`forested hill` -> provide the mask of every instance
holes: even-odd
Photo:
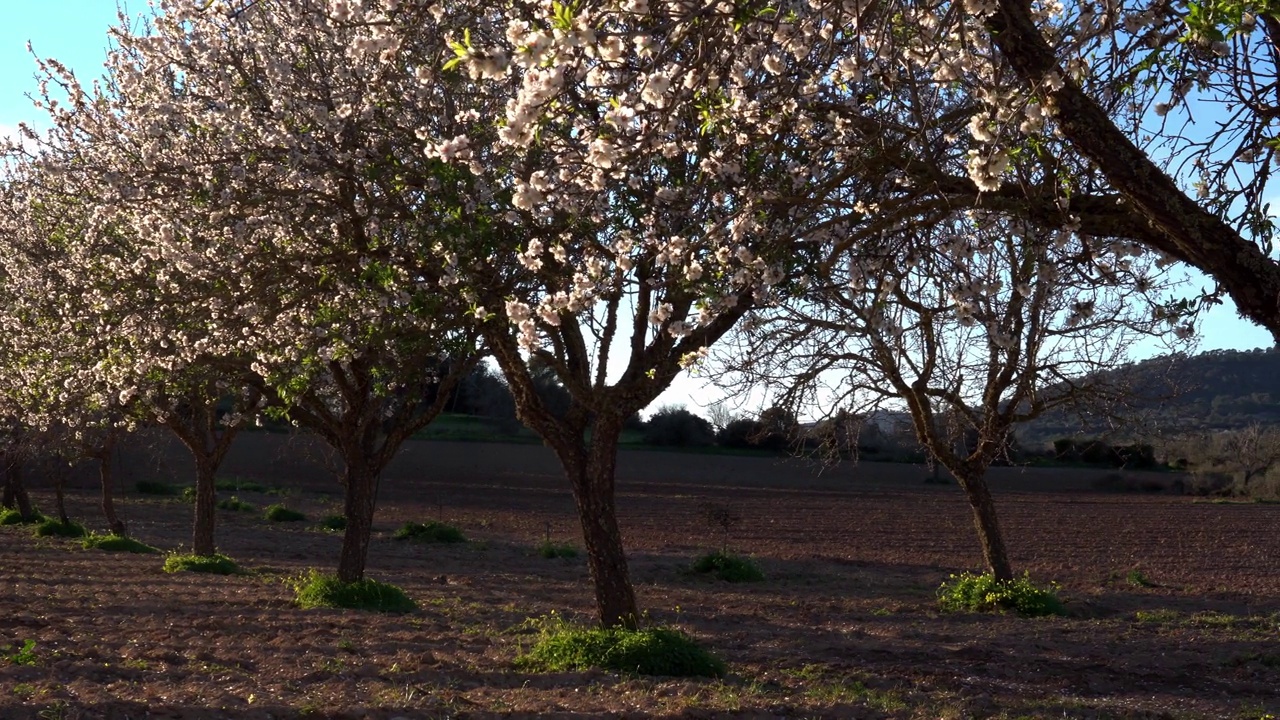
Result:
[[[1160,378],[1172,383],[1176,396],[1163,404],[1165,408],[1181,419],[1198,421],[1205,426],[1220,427],[1235,427],[1255,422],[1280,423],[1280,352],[1273,348],[1246,351],[1216,350],[1189,357],[1155,359],[1134,366],[1131,370],[1140,373],[1150,371],[1153,380]]]

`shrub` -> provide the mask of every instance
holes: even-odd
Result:
[[[147,495],[170,496],[177,494],[177,489],[173,486],[162,482],[141,480],[135,483],[135,489],[137,493]]]
[[[664,407],[657,411],[644,426],[643,442],[650,445],[688,447],[713,445],[715,438],[714,428],[708,421],[682,408],[672,407]]]
[[[233,560],[226,555],[218,554],[207,556],[173,553],[166,558],[163,568],[164,572],[173,573],[185,571],[191,572],[226,575],[233,575],[244,574],[244,570]]]
[[[218,491],[237,492],[235,491],[266,493],[269,488],[259,483],[237,479],[215,480],[215,487]]]
[[[1036,586],[1027,575],[1008,581],[999,581],[990,573],[982,574],[964,573],[958,576],[954,575],[938,589],[939,605],[946,612],[983,612],[1011,610],[1024,617],[1032,617],[1065,614],[1065,609],[1056,594],[1056,586],[1050,585],[1047,589]]]
[[[231,496],[230,498],[218,502],[216,506],[220,509],[230,511],[251,512],[255,509],[252,504],[242,501],[237,496]]]
[[[84,526],[73,521],[64,523],[57,519],[47,518],[35,528],[34,534],[38,537],[47,537],[52,536],[74,538],[85,537],[88,533]]]
[[[594,668],[647,675],[690,677],[722,677],[728,669],[722,661],[696,643],[692,638],[677,630],[659,627],[635,630],[619,628],[574,628],[553,615],[550,620],[542,621],[539,639],[530,651],[517,659],[517,668],[538,671],[584,670]]]
[[[337,531],[345,530],[347,523],[345,516],[338,514],[333,514],[324,517],[319,521],[318,525],[322,530]]]
[[[701,556],[696,559],[692,566],[693,571],[699,573],[712,573],[718,578],[727,582],[759,582],[764,580],[765,576],[758,566],[748,558],[734,555],[724,552],[718,551]]]
[[[298,606],[305,609],[318,608],[338,608],[366,610],[391,613],[407,613],[416,609],[417,604],[398,587],[366,578],[353,583],[343,583],[335,575],[321,573],[314,569],[290,580]]]
[[[549,559],[560,558],[575,558],[578,552],[575,546],[569,543],[556,543],[546,538],[537,546],[536,551],[541,557]]]
[[[0,526],[8,526],[24,524],[39,524],[45,522],[48,518],[33,508],[31,517],[23,518],[21,512],[15,509],[0,508]]]
[[[159,551],[155,548],[132,538],[111,534],[101,534],[93,533],[84,538],[81,545],[87,549],[98,549],[106,551],[117,551],[141,554],[154,553]]]
[[[305,515],[301,512],[290,509],[281,504],[274,504],[267,507],[264,512],[264,518],[269,521],[276,522],[294,522],[305,521]]]
[[[443,543],[461,543],[466,541],[460,530],[453,526],[435,521],[424,523],[407,522],[394,533],[394,538],[401,540],[412,540],[420,542]]]

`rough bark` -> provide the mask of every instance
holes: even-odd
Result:
[[[599,422],[592,428],[591,437],[581,453],[574,452],[560,458],[572,480],[573,492],[581,524],[590,573],[595,592],[598,615],[603,626],[635,629],[638,625],[639,614],[617,518],[616,507],[615,476],[617,445],[621,430],[621,423],[612,418]]]
[[[337,572],[340,581],[350,583],[360,581],[364,576],[375,510],[378,485],[378,471],[358,457],[347,457],[343,481],[345,492],[344,512],[346,524]]]
[[[1059,108],[1055,120],[1063,136],[1080,152],[1090,159],[1116,190],[1122,194],[1160,234],[1138,239],[1211,275],[1230,295],[1242,315],[1268,329],[1280,342],[1280,266],[1221,219],[1188,197],[1160,167],[1128,138],[1100,105],[1060,70],[1056,56],[1034,23],[1027,0],[999,0],[999,10],[986,20],[994,42],[1011,67],[1027,85]],[[1064,79],[1062,89],[1050,90],[1044,82],[1052,73]]]
[[[195,513],[193,529],[193,554],[200,556],[213,556],[216,551],[215,535],[216,519],[216,465],[207,458],[196,457],[197,467]]]
[[[1012,568],[999,524],[994,502],[985,478],[980,474],[953,472],[964,492],[972,510],[975,527],[978,535],[987,568],[997,580],[1009,581],[1013,579]]]

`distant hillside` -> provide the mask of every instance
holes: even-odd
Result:
[[[1109,376],[1127,384],[1134,391],[1130,407],[1115,414],[1127,415],[1137,431],[1177,432],[1195,430],[1240,428],[1253,423],[1280,424],[1280,351],[1270,348],[1245,351],[1215,350],[1192,356],[1161,356],[1112,371]],[[1037,445],[1057,437],[1108,432],[1111,428],[1099,422],[1082,421],[1078,416],[1055,414],[1030,424],[1019,433],[1024,445]],[[1130,434],[1120,427],[1120,434]]]

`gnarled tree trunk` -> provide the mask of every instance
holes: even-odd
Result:
[[[994,501],[985,478],[980,474],[952,471],[965,494],[970,506],[987,568],[997,580],[1009,581],[1013,579],[1012,568],[999,524]]]
[[[209,457],[196,455],[195,514],[193,528],[193,553],[198,556],[213,556],[216,551],[215,533],[216,523],[216,465]]]
[[[363,578],[366,565],[376,505],[380,469],[375,468],[359,452],[345,458],[346,464],[343,479],[345,493],[344,510],[346,524],[337,572],[339,580],[346,583],[357,582]]]
[[[114,457],[116,439],[113,433],[98,447],[93,449],[90,456],[98,460],[101,490],[101,507],[111,533],[121,536],[127,536],[127,528],[124,522],[117,515],[114,503],[114,479],[111,465]]]
[[[623,627],[633,629],[638,626],[639,614],[616,514],[615,479],[617,445],[622,426],[615,417],[595,422],[589,440],[583,440],[585,447],[555,448],[572,483],[574,497],[581,524],[591,578],[593,582],[600,621],[604,627]]]

